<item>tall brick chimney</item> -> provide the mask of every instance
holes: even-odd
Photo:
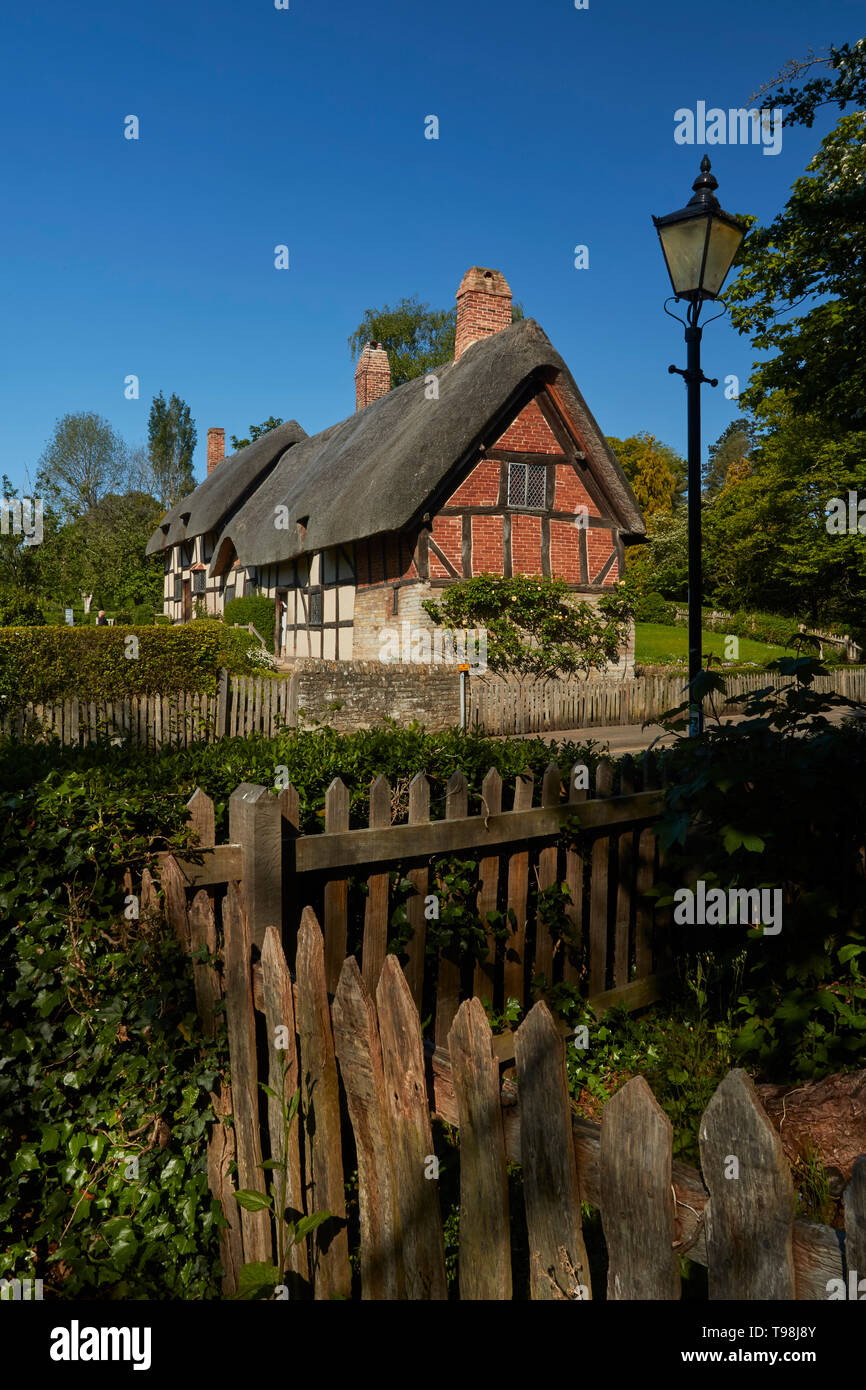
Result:
[[[512,292],[503,275],[497,271],[476,266],[469,269],[463,277],[457,292],[457,319],[455,343],[455,361],[459,360],[468,347],[474,342],[497,333],[510,326],[512,310]]]
[[[355,373],[356,401],[356,411],[387,394],[391,388],[391,372],[388,356],[381,343],[372,341],[364,345]]]
[[[213,470],[225,457],[225,429],[218,427],[209,427],[207,433],[207,473],[210,474]]]

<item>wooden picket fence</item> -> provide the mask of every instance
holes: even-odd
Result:
[[[381,776],[370,787],[367,829],[350,829],[350,792],[341,779],[334,779],[325,796],[324,834],[300,835],[297,791],[289,784],[276,797],[262,786],[241,785],[229,800],[229,844],[215,845],[213,803],[199,788],[188,804],[204,850],[185,859],[163,855],[162,873],[177,895],[204,888],[222,893],[231,881],[244,880],[253,943],[261,949],[267,925],[280,923],[291,965],[301,906],[311,904],[323,922],[327,989],[335,992],[350,940],[356,946],[365,983],[373,991],[387,952],[393,904],[392,875],[412,884],[405,911],[412,934],[406,946],[406,975],[415,1005],[434,1016],[434,1041],[442,1049],[461,1000],[477,994],[502,1010],[507,1000],[528,1001],[534,976],[579,987],[599,1011],[616,1004],[634,1009],[658,999],[670,966],[667,932],[671,909],[656,909],[647,892],[657,881],[663,861],[652,826],[662,810],[661,771],[650,752],[638,760],[600,761],[590,788],[588,767],[576,763],[565,786],[557,764],[549,764],[537,790],[531,773],[517,777],[506,811],[502,777],[491,767],[483,781],[475,814],[469,814],[469,791],[464,773],[455,771],[438,799],[441,817],[431,819],[431,782],[421,773],[396,790]],[[436,870],[452,856],[477,864],[479,921],[486,929],[486,948],[474,962],[449,950],[427,952],[428,915],[449,892]],[[536,906],[558,882],[568,887],[559,929]],[[583,843],[561,836],[565,821],[578,818]],[[507,938],[491,929],[488,919],[496,912],[510,925]]]
[[[598,679],[581,680],[571,679],[530,680],[488,675],[469,678],[469,723],[492,736],[568,730],[613,725],[633,725],[653,721],[686,700],[686,673],[678,676],[648,676],[610,681]],[[852,669],[839,669],[814,680],[812,689],[820,693],[837,693],[857,702],[866,702],[866,666]],[[737,697],[725,712],[741,713],[750,694],[766,686],[779,689],[790,681],[776,673],[758,672],[749,675],[725,676],[727,696]]]
[[[0,717],[0,735],[58,739],[64,744],[88,744],[100,738],[132,741],[152,748],[261,733],[269,737],[298,724],[297,676],[230,677],[223,670],[217,694],[186,693],[129,697],[123,699],[86,701],[78,698],[8,707]],[[468,725],[492,736],[572,730],[622,724],[637,725],[658,720],[664,712],[680,705],[685,697],[685,676],[653,676],[616,680],[521,680],[491,675],[472,675],[469,680]],[[813,689],[822,693],[837,693],[866,704],[866,667],[838,670],[814,680]],[[780,687],[787,682],[776,674],[759,672],[753,675],[726,678],[729,694],[738,698],[728,712],[740,712],[749,693],[766,686]],[[326,701],[313,711],[323,724],[331,717]]]
[[[89,701],[73,698],[52,702],[29,702],[7,710],[0,718],[0,734],[17,737],[58,738],[62,744],[85,745],[101,739],[130,740],[145,747],[188,746],[199,741],[212,741],[223,736],[240,737],[258,733],[271,737],[298,721],[293,702],[294,692],[288,679],[273,677],[230,677],[223,671],[217,693],[210,695],[186,691],[166,696],[155,694]]]
[[[866,1269],[866,1157],[859,1158],[845,1194],[845,1234],[795,1217],[794,1188],[782,1145],[744,1071],[729,1071],[705,1111],[700,1126],[702,1173],[672,1159],[672,1126],[641,1076],[631,1079],[604,1107],[600,1126],[575,1116],[568,1093],[564,1038],[543,1001],[535,1004],[503,1050],[477,997],[461,1003],[446,1038],[451,1086],[444,1099],[431,1087],[418,1009],[396,955],[386,956],[374,988],[369,988],[354,955],[344,959],[333,999],[328,996],[324,938],[311,907],[301,914],[293,981],[276,924],[268,927],[259,953],[253,946],[243,886],[232,881],[222,902],[222,973],[209,964],[194,965],[200,1010],[208,1032],[217,1028],[216,1004],[224,994],[232,1081],[212,1097],[216,1117],[208,1152],[209,1184],[227,1220],[220,1241],[226,1297],[236,1293],[245,1263],[275,1263],[279,1223],[328,1212],[325,1222],[288,1248],[276,1298],[442,1300],[449,1297],[431,1111],[458,1128],[460,1165],[458,1282],[460,1299],[589,1301],[594,1290],[582,1227],[581,1202],[599,1207],[607,1255],[606,1297],[611,1300],[680,1298],[680,1255],[707,1266],[710,1300],[825,1300],[851,1270]],[[220,944],[209,894],[200,889],[190,907],[167,888],[166,912],[187,949]],[[344,1180],[357,1170],[360,1219],[359,1278],[352,1280]],[[507,1162],[521,1164],[526,1229],[516,1233],[508,1195]],[[281,1109],[300,1092],[298,1119],[285,1135]],[[259,1194],[260,1209],[238,1206],[236,1190]],[[260,1122],[260,1084],[269,1086],[266,1123]],[[150,911],[156,906],[151,881],[142,887]],[[530,1251],[529,1270],[519,1268],[518,1248]],[[273,1215],[263,1204],[275,1193]]]

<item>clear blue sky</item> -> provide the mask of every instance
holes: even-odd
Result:
[[[474,263],[498,268],[565,358],[604,432],[623,436],[646,428],[682,451],[685,445],[685,385],[666,371],[669,362],[685,365],[681,329],[661,311],[669,286],[650,217],[684,204],[705,148],[673,142],[677,107],[740,106],[790,58],[863,33],[860,0],[731,0],[725,5],[594,0],[581,12],[567,0],[439,0],[434,6],[400,0],[291,0],[287,11],[268,0],[42,2],[6,8],[0,54],[4,215],[1,223],[3,296],[1,466],[23,490],[59,415],[81,410],[99,411],[132,443],[143,442],[151,396],[161,388],[188,401],[198,428],[197,475],[202,476],[206,428],[217,424],[238,435],[271,414],[296,419],[312,434],[355,408],[348,336],[366,308],[414,294],[438,307],[451,305],[463,271]],[[778,157],[752,145],[709,148],[724,208],[772,219],[834,115],[809,130],[786,130]],[[704,334],[704,371],[747,378],[754,353],[722,321]],[[720,388],[704,390],[705,441],[714,439],[739,411]],[[141,400],[124,400],[124,377],[140,376]],[[434,113],[440,120],[439,141],[424,139],[424,118]],[[573,269],[573,247],[588,245],[590,269]],[[289,246],[290,270],[274,269],[274,246]],[[140,118],[140,140],[123,139],[124,117]]]

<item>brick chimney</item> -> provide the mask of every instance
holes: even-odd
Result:
[[[387,394],[391,388],[391,373],[389,360],[386,352],[381,343],[372,341],[364,345],[355,373],[356,401],[356,411]]]
[[[457,321],[455,343],[455,362],[459,359],[472,343],[501,331],[511,325],[512,292],[503,275],[497,271],[476,266],[469,269],[464,276],[457,292]]]
[[[225,457],[225,429],[218,427],[209,427],[207,433],[207,470],[208,476]]]

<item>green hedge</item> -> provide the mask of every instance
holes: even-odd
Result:
[[[77,628],[62,626],[0,629],[0,698],[3,702],[44,701],[75,696],[92,700],[156,693],[167,695],[182,691],[214,693],[225,647],[220,623],[175,626]],[[137,638],[137,657],[127,656],[129,636]]]
[[[239,624],[245,626],[252,623],[267,645],[268,652],[274,653],[275,601],[264,595],[251,595],[231,600],[225,605],[224,616],[227,625]]]

